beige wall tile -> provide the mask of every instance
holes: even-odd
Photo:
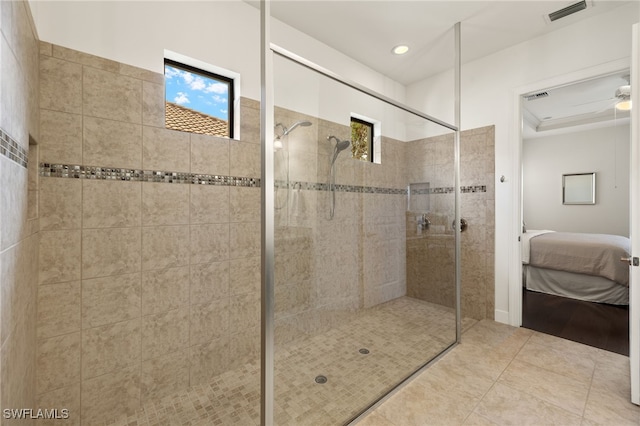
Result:
[[[142,273],[142,314],[146,315],[164,312],[177,308],[189,302],[189,266],[182,266],[184,267],[170,268],[160,270],[146,271]]]
[[[253,327],[242,332],[234,334],[230,340],[231,365],[238,367],[246,363],[253,362],[257,362],[260,358],[260,327]]]
[[[230,169],[229,174],[233,176],[252,177],[259,177],[261,173],[260,160],[260,144],[232,141],[230,143]]]
[[[30,305],[24,306],[24,310],[15,320],[11,332],[4,340],[0,353],[0,363],[3,367],[0,378],[2,385],[3,406],[7,407],[28,405],[33,404],[33,400],[36,393],[36,387],[37,343],[35,337],[35,304],[32,300]]]
[[[141,214],[142,182],[109,181],[105,180],[82,180],[82,204],[83,228],[131,227],[141,225]]]
[[[83,330],[82,335],[82,375],[83,381],[89,378],[118,371],[123,371],[127,366],[136,365],[139,371],[141,351],[141,320],[138,318],[126,321]]]
[[[260,188],[244,187],[230,187],[230,222],[259,222],[261,215],[261,193]]]
[[[41,41],[39,43],[39,50],[40,54],[48,56],[52,56],[52,44],[47,42]]]
[[[40,61],[40,107],[44,109],[80,114],[82,113],[82,65],[51,57],[41,56]]]
[[[80,381],[71,385],[38,395],[36,401],[36,408],[45,410],[58,409],[58,414],[62,415],[62,409],[68,409],[68,419],[59,420],[49,419],[39,419],[38,424],[49,426],[53,426],[61,424],[77,426],[80,426],[80,408],[81,392]]]
[[[301,151],[293,151],[288,153],[289,157],[288,163],[289,171],[289,179],[293,181],[313,182],[317,180],[318,169],[317,165],[318,159],[317,154],[305,150]],[[301,144],[305,147],[309,144],[309,140],[300,140]],[[279,159],[277,154],[276,157],[276,166],[279,166]],[[282,169],[286,170],[287,166],[283,164]]]
[[[85,66],[83,70],[83,111],[86,116],[97,117],[131,123],[142,124],[142,81],[137,79]]]
[[[82,242],[83,246],[82,261],[82,275],[84,279],[136,272],[140,271],[141,261],[141,235],[139,231],[128,228],[109,228],[105,229],[86,229],[82,231]]]
[[[218,299],[229,297],[229,261],[223,262],[207,263],[191,265],[190,270],[190,300],[194,303],[203,303]]]
[[[191,134],[191,172],[194,173],[220,175],[229,175],[230,166],[229,161],[229,139],[205,135]]]
[[[83,135],[83,164],[91,166],[130,168],[142,168],[142,129],[141,125],[85,116],[83,120],[84,124]]]
[[[224,372],[228,369],[230,362],[229,341],[228,336],[202,344],[191,346],[189,355],[190,363],[190,382],[191,386],[207,382],[213,377]]]
[[[143,271],[175,267],[188,265],[190,249],[189,240],[189,227],[186,225],[182,226],[166,226],[142,227],[143,240],[142,251],[142,267]]]
[[[234,259],[230,261],[229,284],[230,295],[238,295],[248,293],[256,293],[260,291],[261,285],[261,258],[257,256],[255,257]]]
[[[66,386],[80,381],[80,369],[81,345],[80,332],[68,334],[38,341],[37,360],[37,391],[39,394]]]
[[[144,226],[189,224],[189,185],[185,184],[173,184],[142,182],[142,220]]]
[[[82,281],[82,328],[85,329],[136,318],[141,316],[141,273],[137,273],[118,275],[91,279]]]
[[[189,339],[189,308],[185,307],[161,313],[143,317],[142,322],[142,356],[143,360],[149,360],[188,347]]]
[[[240,139],[245,142],[260,144],[260,129],[259,125],[260,121],[260,106],[251,101],[246,98],[241,98],[240,107],[240,122],[241,128],[240,135]]]
[[[226,335],[229,329],[229,299],[222,299],[206,303],[192,304],[190,315],[190,338],[189,336],[190,345],[202,344],[211,340],[221,338]]]
[[[5,249],[15,244],[25,236],[28,204],[27,196],[28,186],[28,175],[27,170],[10,160],[4,156],[0,156],[0,180],[4,188],[0,193],[0,217],[3,219],[0,222],[0,251]]]
[[[253,223],[230,223],[230,250],[229,255],[231,259],[259,256],[261,247],[261,239],[260,222],[255,222]]]
[[[190,137],[188,133],[163,128],[143,126],[143,168],[149,170],[156,170],[190,172]]]
[[[48,178],[42,178],[40,182],[39,210],[40,212],[40,230],[76,229],[81,227],[82,221],[81,211],[82,201],[82,181],[74,179]]]
[[[81,230],[66,230],[64,231],[40,231],[39,261],[39,281],[41,284],[46,283],[54,283],[80,280],[81,274]]]
[[[190,226],[191,244],[191,264],[204,263],[209,263],[219,261],[228,260],[229,254],[229,224],[209,224],[207,225],[194,225]]]
[[[52,55],[55,57],[79,64],[86,65],[91,67],[113,72],[117,72],[119,68],[119,64],[117,62],[104,58],[53,44]]]
[[[18,59],[11,48],[7,43],[7,39],[0,39],[0,68],[3,78],[0,82],[0,92],[2,103],[0,106],[0,124],[3,130],[13,137],[20,145],[26,148],[28,141],[27,139],[28,135],[25,124],[28,122],[28,86],[26,76],[22,70]]]
[[[133,66],[123,63],[119,63],[119,74],[128,76],[154,83],[159,84],[164,84],[164,74],[158,73],[145,69]]]
[[[143,82],[142,103],[142,110],[143,124],[145,125],[163,128],[165,127],[165,93],[163,84],[156,84],[145,81]]]
[[[229,193],[231,188],[227,186],[207,185],[190,185],[190,224],[213,223],[222,223],[229,222],[229,210],[230,200]]]
[[[83,381],[82,386],[83,391],[81,404],[82,416],[82,424],[96,424],[102,422],[106,419],[115,417],[116,415],[131,414],[140,407],[140,364],[129,366],[119,371]]]
[[[187,389],[189,385],[189,351],[187,349],[143,362],[141,373],[141,400],[142,404],[149,402],[155,401],[166,396],[173,395]]]
[[[37,317],[37,337],[41,339],[66,334],[73,332],[80,331],[81,325],[81,288],[80,281],[75,281],[66,283],[57,284],[43,285],[38,288]]]
[[[260,325],[260,294],[247,294],[236,296],[230,298],[229,317],[230,324],[229,326],[232,333],[240,332],[247,329],[256,327]]]
[[[6,344],[6,338],[13,333],[15,339],[16,327],[26,325],[35,327],[35,310],[38,273],[37,269],[38,261],[38,238],[37,234],[0,253],[0,315],[1,321],[0,342]],[[29,342],[29,336],[25,336],[24,342]],[[35,338],[35,329],[33,330]]]
[[[40,160],[43,162],[67,164],[82,164],[82,115],[41,109],[40,114],[40,138],[39,142],[40,156]]]

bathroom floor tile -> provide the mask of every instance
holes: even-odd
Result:
[[[462,342],[387,399],[357,424],[365,426],[458,425],[557,425],[640,424],[640,409],[628,401],[628,358],[547,335],[486,320],[478,322],[464,319]],[[327,426],[342,425],[395,386],[400,379],[409,375],[448,344],[455,319],[453,311],[414,299],[403,297],[367,310],[360,314],[346,318],[341,325],[315,335],[308,335],[277,346],[275,357],[275,424],[298,426]],[[215,376],[208,382],[148,404],[133,415],[113,420],[106,424],[147,426],[164,425],[223,425],[256,426],[260,424],[260,366],[258,360]],[[324,375],[328,380],[323,385],[314,382],[317,375]]]

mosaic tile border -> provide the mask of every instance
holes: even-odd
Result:
[[[46,163],[39,163],[39,176],[50,177],[101,180],[112,180],[166,183],[250,187],[261,187],[261,179],[253,178],[165,171],[104,167]],[[340,192],[405,195],[409,193],[408,189],[387,188],[355,185],[334,185],[335,190]],[[279,180],[274,183],[277,188],[284,188],[306,190],[329,191],[329,183],[323,183],[292,181],[288,182]],[[414,191],[413,194],[446,194],[454,192],[454,187],[441,187]],[[486,184],[476,186],[461,186],[461,193],[486,192]]]
[[[43,163],[42,163],[40,163],[39,172],[40,176],[50,177],[101,180],[110,180],[151,182],[181,184],[216,185],[225,186],[260,187],[260,178],[255,178],[239,177],[178,172],[134,169],[90,166]]]
[[[369,186],[347,185],[342,185],[337,184],[333,186],[337,192],[365,193],[390,194],[406,195],[408,193],[407,189],[386,188]],[[292,181],[287,185],[286,181],[276,181],[275,186],[279,188],[284,188],[306,190],[329,191],[329,183],[319,183],[296,181]]]
[[[29,167],[28,166],[28,151],[23,148],[12,138],[7,134],[4,130],[0,129],[0,155],[6,156],[7,158],[25,168]]]

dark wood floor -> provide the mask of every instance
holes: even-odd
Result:
[[[628,356],[629,352],[629,312],[627,306],[609,305],[582,301],[530,291],[523,289],[523,327],[603,349]]]

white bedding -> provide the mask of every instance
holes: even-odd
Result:
[[[548,233],[555,232],[551,230],[527,230],[527,232],[522,234],[521,241],[521,256],[523,264],[528,264],[530,260],[530,239],[537,236]]]

